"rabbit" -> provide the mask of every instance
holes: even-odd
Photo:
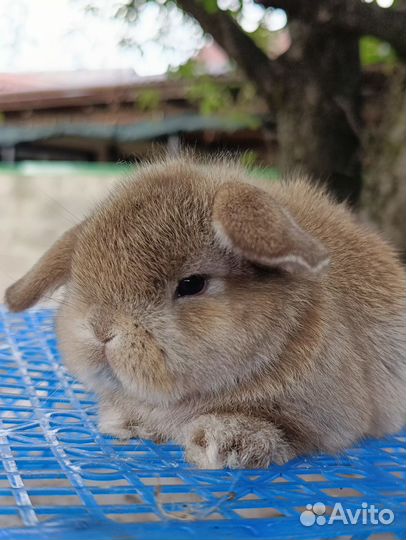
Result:
[[[344,203],[338,204],[317,184],[299,176],[281,181],[256,180],[240,166],[224,159],[204,161],[187,156],[161,159],[139,167],[131,179],[121,183],[90,215],[63,235],[26,274],[6,291],[6,302],[12,311],[25,310],[64,284],[64,300],[58,311],[56,325],[62,357],[68,369],[99,398],[99,431],[119,438],[142,437],[162,442],[172,440],[184,447],[186,459],[199,468],[262,468],[286,462],[298,456],[321,452],[338,453],[364,437],[381,437],[402,428],[405,418],[404,390],[406,381],[403,267],[388,244],[353,215]]]

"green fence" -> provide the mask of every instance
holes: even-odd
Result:
[[[0,174],[6,173],[26,175],[31,174],[73,174],[105,176],[118,176],[126,174],[138,166],[136,164],[126,163],[99,163],[59,161],[25,161],[14,164],[6,164],[0,163]],[[269,167],[265,168],[252,168],[253,175],[263,178],[276,179],[280,176],[276,168]]]

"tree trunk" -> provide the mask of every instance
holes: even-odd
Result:
[[[405,210],[406,191],[405,178],[406,165],[405,144],[405,104],[404,95],[406,83],[406,71],[404,66],[398,66],[397,71],[388,77],[386,87],[377,94],[369,105],[375,111],[379,108],[381,116],[379,124],[375,127],[372,123],[364,135],[364,185],[361,198],[361,214],[376,225],[384,234],[389,241],[405,256],[405,231],[406,227]]]
[[[330,185],[332,191],[339,200],[347,199],[352,203],[357,203],[361,190],[361,163],[359,133],[359,123],[361,75],[357,35],[338,28],[326,27],[324,22],[309,20],[309,16],[299,19],[293,18],[289,24],[292,40],[292,45],[286,54],[272,62],[227,12],[221,10],[207,11],[200,0],[177,0],[177,5],[197,20],[205,32],[210,33],[220,46],[233,58],[269,105],[270,111],[276,111],[278,138],[280,153],[280,166],[283,171],[290,171],[295,168],[309,174],[317,180]],[[321,2],[309,2],[305,3],[311,14]]]
[[[298,67],[289,70],[286,74],[282,93],[276,104],[280,167],[284,171],[295,169],[306,173],[328,185],[339,200],[347,199],[351,203],[357,203],[361,189],[361,164],[359,132],[359,122],[361,74],[358,47],[358,38],[331,31],[324,31],[316,26],[293,20],[290,26],[292,45],[287,54],[288,58]]]

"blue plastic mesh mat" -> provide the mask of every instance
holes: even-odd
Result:
[[[198,538],[228,539],[283,538],[323,539],[342,537],[349,539],[405,538],[405,433],[378,441],[368,441],[339,456],[321,456],[296,460],[283,466],[273,466],[263,471],[199,471],[184,462],[182,450],[174,444],[158,445],[145,440],[119,441],[101,436],[97,431],[95,402],[74,379],[70,377],[60,363],[53,328],[53,312],[48,310],[33,311],[20,315],[10,314],[0,307],[0,464],[0,539],[72,540],[77,539],[127,539],[170,540]],[[367,511],[372,505],[381,512],[380,519],[358,519],[351,525],[348,512]],[[331,521],[331,511],[342,517]],[[341,503],[344,513],[338,508],[336,503]]]

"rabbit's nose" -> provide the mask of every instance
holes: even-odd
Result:
[[[105,336],[102,338],[98,337],[99,341],[101,341],[101,343],[105,345],[106,344],[112,340],[115,336],[115,334],[110,334],[106,336]]]
[[[99,341],[103,344],[106,344],[114,338],[115,333],[112,329],[112,318],[109,314],[104,313],[100,310],[94,310],[90,318],[90,324],[94,334],[98,341]]]
[[[112,332],[110,328],[107,328],[102,325],[98,325],[92,324],[94,334],[98,341],[104,345],[108,343],[114,338],[116,334]]]

